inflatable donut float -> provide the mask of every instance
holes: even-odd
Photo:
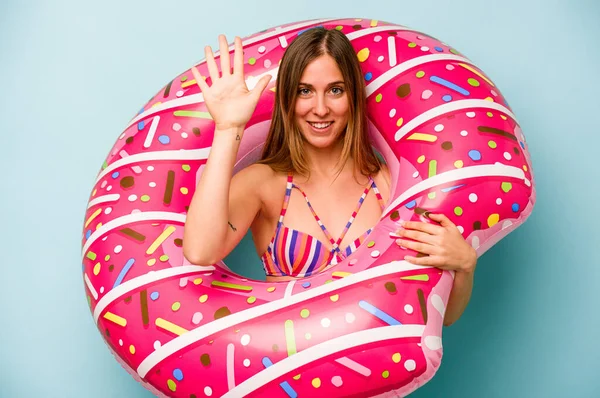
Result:
[[[479,68],[453,48],[428,35],[403,26],[367,19],[323,19],[280,26],[243,38],[247,84],[251,89],[265,73],[273,76],[246,128],[234,173],[258,159],[265,139],[274,103],[274,88],[279,62],[288,44],[304,31],[317,26],[341,30],[350,39],[360,61],[366,85],[371,139],[390,167],[393,183],[389,202],[368,240],[351,257],[319,274],[289,282],[270,283],[247,279],[231,271],[224,263],[198,267],[186,261],[182,253],[183,228],[188,207],[212,145],[214,124],[189,69],[166,84],[131,120],[110,151],[95,180],[86,211],[82,239],[82,277],[93,318],[107,345],[126,370],[157,396],[196,397],[328,397],[405,396],[431,379],[441,364],[443,319],[454,275],[432,267],[415,266],[400,259],[415,252],[399,247],[390,236],[401,220],[426,220],[427,212],[446,213],[480,255],[526,220],[536,202],[531,162],[523,134],[501,91]],[[201,74],[208,76],[205,62],[197,64]]]

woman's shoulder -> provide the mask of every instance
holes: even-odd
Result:
[[[260,179],[273,177],[277,173],[268,165],[259,163],[255,163],[246,167],[239,172],[244,173],[245,177],[248,177]]]
[[[243,181],[241,183],[250,188],[255,192],[262,196],[261,194],[267,192],[267,193],[275,186],[280,186],[280,180],[285,179],[285,173],[278,172],[272,169],[269,165],[259,163],[255,163],[250,165],[239,171],[239,176],[238,180]]]

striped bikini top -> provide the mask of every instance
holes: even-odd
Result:
[[[318,273],[330,265],[336,264],[354,252],[364,241],[370,233],[372,229],[367,230],[363,235],[356,239],[344,250],[340,250],[339,246],[355,218],[368,193],[372,187],[383,211],[385,204],[377,188],[373,179],[369,176],[369,182],[360,198],[354,211],[337,241],[332,237],[315,212],[303,190],[293,183],[293,174],[289,172],[284,201],[275,233],[267,249],[261,258],[266,276],[286,276],[303,277]],[[315,219],[331,244],[331,249],[327,248],[323,242],[306,233],[286,227],[283,222],[290,196],[293,188],[297,188],[303,195]]]

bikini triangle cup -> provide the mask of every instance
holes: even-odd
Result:
[[[341,261],[357,249],[370,233],[372,229],[368,230],[352,242],[342,251],[339,246],[351,226],[369,191],[373,188],[382,210],[386,206],[373,179],[369,176],[369,182],[358,201],[356,206],[339,238],[335,240],[317,215],[306,194],[299,186],[293,183],[293,175],[290,171],[287,182],[285,196],[276,230],[267,249],[261,257],[266,276],[285,276],[304,277],[320,272],[327,267]],[[310,210],[321,229],[331,244],[331,248],[327,247],[325,243],[311,235],[295,229],[285,226],[283,222],[293,187],[298,189],[303,196]]]

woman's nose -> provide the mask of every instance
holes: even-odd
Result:
[[[313,108],[313,113],[318,116],[324,116],[328,114],[329,112],[329,108],[327,102],[327,101],[324,95],[318,95],[316,96],[315,97],[315,102]]]

